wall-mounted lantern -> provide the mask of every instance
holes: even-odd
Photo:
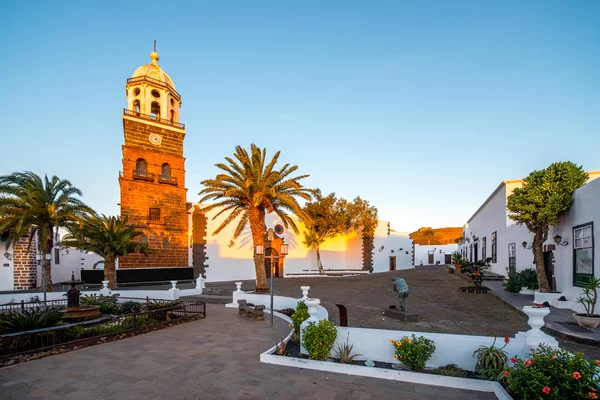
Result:
[[[262,245],[257,245],[255,248],[255,255],[263,255],[264,253],[264,246]]]
[[[568,242],[566,241],[562,241],[562,236],[558,235],[555,235],[553,239],[556,244],[556,245],[561,246],[567,246],[568,244]]]
[[[284,257],[285,256],[289,254],[289,245],[284,243],[284,244],[281,245],[281,253]]]
[[[5,258],[9,260],[9,261],[12,260],[12,254],[8,252],[6,252],[3,254]]]
[[[528,250],[533,249],[533,246],[527,246],[527,242],[525,241],[523,241],[522,244],[523,248]]]

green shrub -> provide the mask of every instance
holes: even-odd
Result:
[[[122,303],[121,303],[119,307],[120,309],[120,314],[130,314],[139,312],[141,310],[141,306],[140,303],[133,301],[127,301]]]
[[[467,377],[467,371],[456,366],[458,365],[455,364],[450,364],[443,366],[439,367],[432,371],[435,374],[447,376],[460,377]]]
[[[101,314],[119,315],[119,308],[117,304],[117,300],[115,296],[106,296],[93,294],[91,295],[87,295],[80,298],[80,306],[99,306]]]
[[[144,306],[145,310],[150,311],[162,309],[172,308],[182,304],[181,300],[164,301],[160,300],[152,300],[152,301],[144,303]]]
[[[572,354],[564,350],[555,350],[546,345],[541,345],[532,351],[527,360],[511,358],[511,362],[515,366],[507,368],[504,374],[509,392],[514,398],[527,399],[568,400],[583,399],[597,399],[600,392],[600,385],[598,379],[600,361],[591,361],[584,359],[581,353]]]
[[[53,326],[62,320],[63,315],[58,308],[55,308],[38,307],[40,308],[29,309],[22,312],[17,312],[11,311],[0,314],[0,333],[11,333],[44,328]]]
[[[518,273],[514,273],[516,274],[511,274],[504,285],[504,289],[509,292],[514,293],[518,293],[521,289],[524,286],[521,277],[522,276]]]
[[[337,336],[337,329],[333,323],[328,320],[322,320],[317,323],[311,322],[302,330],[302,343],[308,352],[311,359],[318,360],[325,360],[329,358]]]
[[[291,316],[292,321],[294,330],[294,334],[293,338],[295,342],[299,342],[300,332],[300,326],[303,322],[309,318],[308,308],[304,301],[299,301],[296,308],[295,312]]]
[[[536,271],[532,267],[524,270],[510,275],[507,281],[504,285],[505,290],[509,292],[517,293],[524,287],[531,290],[536,290],[539,288],[538,284],[538,280]]]
[[[497,380],[501,379],[503,370],[504,370],[508,359],[507,353],[503,350],[509,342],[509,338],[507,334],[504,339],[505,344],[502,348],[495,347],[496,340],[496,336],[494,336],[494,343],[490,346],[482,346],[473,353],[473,356],[477,358],[475,369],[475,371],[481,379],[490,380]]]
[[[390,340],[395,349],[395,353],[394,358],[398,360],[412,371],[422,371],[425,367],[427,362],[431,357],[435,351],[436,347],[433,341],[422,336],[416,337],[413,333],[412,339],[406,336],[399,340]]]

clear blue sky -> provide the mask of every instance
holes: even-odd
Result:
[[[182,119],[188,129],[185,143],[188,201],[198,201],[201,180],[216,175],[214,164],[233,152],[235,146],[253,143],[282,152],[282,159],[300,166],[300,172],[311,174],[306,184],[351,199],[358,194],[378,207],[380,218],[390,220],[394,229],[407,232],[422,226],[461,226],[502,180],[515,179],[562,159],[582,164],[586,170],[600,169],[600,1],[448,1],[411,1],[193,2],[67,2],[7,1],[0,14],[1,138],[0,175],[24,169],[68,179],[84,191],[84,200],[101,213],[116,214],[119,210],[118,172],[121,168],[122,108],[126,105],[124,84],[138,66],[149,62],[153,39],[157,39],[161,66],[169,73],[183,98]]]

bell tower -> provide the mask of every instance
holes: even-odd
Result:
[[[141,240],[147,242],[154,253],[148,257],[135,254],[119,258],[119,268],[141,268],[186,267],[190,265],[188,254],[188,217],[186,200],[185,173],[183,150],[183,143],[185,136],[185,125],[180,122],[181,97],[175,88],[173,81],[161,68],[158,63],[159,58],[155,44],[154,51],[150,53],[151,62],[136,69],[131,78],[127,79],[126,87],[127,107],[123,112],[124,145],[122,147],[122,171],[119,176],[121,216],[128,218],[128,223],[143,231],[144,235]]]

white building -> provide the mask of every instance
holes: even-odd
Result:
[[[457,252],[458,244],[430,245],[421,245],[415,244],[414,251],[415,256],[414,261],[414,266],[425,265],[437,265],[452,264],[452,255],[456,250]]]
[[[550,229],[548,239],[544,245],[544,262],[551,287],[571,301],[577,298],[581,293],[582,282],[589,276],[600,276],[600,262],[598,257],[594,257],[594,253],[600,250],[598,238],[600,234],[600,178],[600,171],[589,172],[590,177],[587,184],[575,191],[573,205],[560,219],[558,224]],[[524,225],[517,225],[510,217],[507,208],[507,199],[514,189],[522,186],[523,180],[503,181],[466,223],[463,229],[464,240],[459,246],[457,251],[464,257],[473,261],[491,257],[491,271],[506,276],[509,268],[516,271],[535,267],[532,245],[533,236]],[[555,243],[554,236],[561,236],[560,244]]]
[[[206,256],[204,271],[207,281],[219,281],[255,279],[252,238],[249,225],[236,240],[232,237],[236,224],[232,223],[215,236],[211,235],[223,219],[211,220],[218,210],[213,210],[207,215],[206,242],[205,248]],[[294,218],[300,232],[296,235],[291,229],[285,229],[283,224],[274,213],[266,216],[266,226],[268,231],[265,235],[265,265],[267,276],[270,276],[271,265],[274,265],[275,276],[284,277],[318,274],[316,251],[303,245],[305,225]],[[412,268],[412,241],[407,234],[388,232],[388,222],[379,221],[373,244],[373,272],[379,272]],[[353,232],[326,241],[320,247],[321,262],[326,273],[336,273],[364,271],[363,256],[363,241],[361,235]],[[288,244],[289,254],[284,257],[280,256],[282,243]],[[195,259],[190,248],[190,260]]]

